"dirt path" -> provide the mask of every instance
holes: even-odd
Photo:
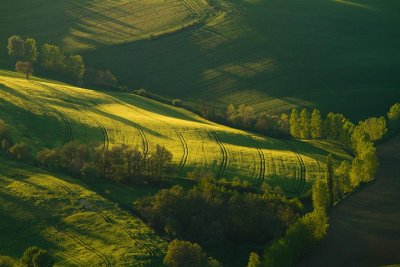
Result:
[[[320,245],[300,266],[379,266],[391,264],[400,263],[400,136],[397,137],[378,147],[378,154],[380,161],[380,168],[377,175],[377,179],[375,183],[352,195],[331,212],[330,217],[330,227],[326,239],[322,241]]]

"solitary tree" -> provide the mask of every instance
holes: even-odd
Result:
[[[313,206],[315,210],[320,209],[326,211],[327,209],[330,205],[329,198],[329,194],[327,184],[325,180],[325,179],[318,178],[315,182],[312,189],[312,194]]]
[[[309,139],[310,137],[311,130],[310,127],[310,119],[309,112],[305,108],[301,111],[300,116],[300,135],[302,139]]]
[[[24,57],[25,49],[25,43],[23,39],[19,36],[17,35],[13,35],[8,39],[8,43],[7,47],[9,55],[17,59],[20,59]]]
[[[300,127],[299,118],[299,114],[297,109],[293,109],[291,113],[290,120],[290,134],[295,138],[300,138]]]
[[[317,139],[322,137],[322,120],[320,112],[318,109],[314,109],[311,115],[311,120],[310,124],[311,130],[311,136],[313,139]]]
[[[15,66],[16,71],[25,75],[27,80],[29,79],[29,76],[33,74],[33,70],[32,63],[27,61],[23,62],[22,61],[18,61]]]
[[[24,46],[25,49],[24,54],[24,59],[33,63],[37,61],[38,55],[38,53],[35,39],[31,38],[27,38],[25,41]]]

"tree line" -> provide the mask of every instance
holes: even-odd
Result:
[[[110,148],[106,148],[102,145],[92,148],[87,145],[74,141],[68,143],[58,148],[46,148],[37,152],[35,156],[31,147],[24,142],[13,143],[6,124],[0,120],[0,135],[3,153],[7,158],[29,164],[41,166],[51,171],[59,171],[79,178],[88,179],[95,179],[102,178],[121,183],[152,184],[162,184],[166,175],[174,173],[176,168],[172,163],[173,156],[171,152],[164,147],[159,145],[145,153],[135,146],[124,145],[115,145]]]
[[[92,85],[104,88],[116,88],[118,85],[118,81],[115,75],[108,70],[97,70],[86,66],[83,57],[78,54],[69,54],[64,51],[58,46],[46,43],[38,50],[36,40],[32,38],[28,38],[24,39],[17,35],[13,35],[8,40],[7,48],[10,58],[15,64],[16,71],[25,75],[27,80],[33,73],[35,64],[38,63],[41,70],[57,75],[57,77],[66,79],[69,81],[77,82],[80,84]]]
[[[54,266],[55,262],[53,257],[47,250],[34,246],[33,246],[26,249],[23,254],[19,262],[18,262],[7,256],[0,256],[0,267],[16,267],[20,266],[29,267],[50,267]]]

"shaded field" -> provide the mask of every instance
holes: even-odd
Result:
[[[382,266],[400,263],[400,256],[398,252],[400,247],[400,206],[399,202],[400,194],[400,169],[399,165],[400,157],[398,152],[400,148],[400,136],[397,137],[378,147],[378,154],[380,162],[380,168],[377,175],[376,182],[367,186],[360,191],[353,194],[331,212],[330,217],[330,225],[327,237],[321,243],[312,253],[300,266]]]
[[[33,146],[35,151],[48,147],[57,147],[74,140],[93,146],[102,145],[109,146],[125,144],[139,147],[146,154],[158,144],[163,145],[173,153],[173,161],[180,176],[185,176],[189,172],[200,170],[214,173],[215,177],[232,179],[238,177],[255,185],[261,185],[264,181],[280,187],[290,195],[301,195],[309,190],[314,180],[325,172],[325,156],[331,152],[341,159],[349,156],[335,144],[317,141],[307,142],[279,140],[260,136],[213,123],[183,109],[173,107],[131,94],[108,94],[76,87],[37,80],[28,81],[10,76],[0,76],[0,118],[6,121],[17,141],[23,141]]]
[[[340,112],[354,120],[384,113],[388,107],[400,98],[399,82],[400,58],[400,7],[397,1],[391,0],[343,1],[339,0],[283,1],[245,0],[213,1],[211,6],[204,1],[184,0],[176,1],[142,0],[106,1],[102,0],[68,1],[26,0],[17,2],[6,0],[0,3],[3,24],[8,26],[0,28],[0,39],[3,44],[11,33],[35,37],[41,42],[53,42],[67,49],[83,53],[89,66],[112,70],[130,89],[144,88],[172,98],[178,98],[194,102],[205,100],[220,108],[225,108],[228,103],[252,105],[259,112],[263,111],[273,114],[287,111],[294,107],[317,107],[324,112]],[[347,101],[355,98],[359,101]]]
[[[0,225],[0,253],[19,259],[27,247],[35,245],[48,249],[54,256],[58,266],[158,266],[161,262],[167,246],[167,242],[161,239],[148,228],[143,222],[117,207],[115,203],[109,201],[96,194],[78,181],[62,176],[57,177],[38,169],[23,165],[2,160],[0,167]]]

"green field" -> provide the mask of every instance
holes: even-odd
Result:
[[[326,112],[340,112],[354,120],[384,113],[388,106],[400,98],[399,82],[400,60],[400,12],[398,0],[368,0],[364,1],[326,0],[295,1],[291,0],[246,0],[212,1],[214,9],[202,0],[163,1],[159,0],[123,1],[68,1],[24,0],[17,3],[10,1],[1,1],[2,19],[7,26],[0,29],[2,44],[12,33],[35,37],[41,42],[53,42],[69,50],[77,50],[83,53],[89,65],[110,70],[116,74],[124,84],[131,88],[144,88],[170,97],[196,101],[203,99],[223,108],[229,103],[253,105],[257,111],[276,113],[288,110],[295,106],[317,107]]]
[[[256,185],[267,182],[273,185],[278,185],[287,193],[293,195],[301,195],[309,189],[312,183],[325,169],[325,157],[330,151],[340,157],[346,157],[346,153],[335,145],[320,141],[301,142],[297,141],[287,141],[263,137],[210,122],[183,109],[177,108],[131,94],[106,93],[74,87],[68,85],[37,80],[26,80],[14,77],[8,72],[2,72],[0,79],[0,117],[11,127],[11,131],[18,141],[23,141],[33,146],[36,152],[45,147],[57,147],[74,140],[94,146],[101,144],[108,146],[123,144],[137,146],[146,151],[159,144],[164,146],[174,154],[173,160],[177,168],[178,176],[185,176],[189,172],[199,170],[211,172],[218,178],[231,178],[238,177]]]
[[[48,249],[55,258],[58,266],[149,266],[151,261],[154,264],[161,261],[165,251],[167,242],[161,239],[156,235],[140,220],[119,208],[113,203],[96,194],[79,181],[62,176],[56,177],[41,170],[24,165],[1,160],[0,169],[0,228],[1,232],[0,241],[0,250],[2,254],[10,255],[16,259],[20,257],[26,248],[35,245]]]

